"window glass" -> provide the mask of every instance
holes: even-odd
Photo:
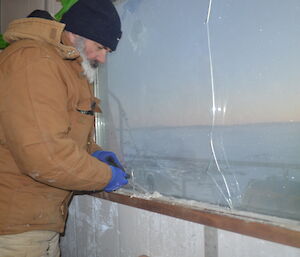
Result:
[[[178,0],[128,0],[118,2],[117,6],[122,22],[123,35],[116,52],[109,55],[107,66],[102,68],[99,80],[99,95],[102,99],[103,115],[97,121],[101,124],[102,144],[108,149],[117,152],[128,171],[134,174],[134,182],[149,192],[158,192],[165,195],[214,204],[238,210],[244,210],[300,220],[300,100],[299,73],[300,61],[300,4],[298,0],[274,1],[249,0],[245,1],[226,0],[222,1],[190,0],[185,2]]]

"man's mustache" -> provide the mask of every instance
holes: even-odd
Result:
[[[92,68],[97,68],[98,67],[100,63],[96,60],[91,60],[89,61]]]

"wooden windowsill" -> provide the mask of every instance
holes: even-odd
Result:
[[[163,198],[145,198],[133,195],[132,193],[108,193],[103,192],[92,194],[92,195],[103,199],[122,204],[146,210],[174,217],[212,227],[262,239],[286,245],[300,248],[300,223],[296,221],[245,212],[236,211],[223,209],[215,207],[211,209],[209,205],[199,203],[198,205],[194,204],[187,204],[183,201],[170,200],[166,200]]]

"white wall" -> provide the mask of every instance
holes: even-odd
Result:
[[[19,18],[23,18],[27,16],[32,10],[37,9],[44,9],[45,5],[45,1],[43,0],[1,0],[1,29],[3,33],[6,30],[8,23],[15,19]]]
[[[19,18],[23,18],[27,16],[30,12],[36,9],[43,9],[41,10],[47,9],[51,14],[55,14],[61,7],[60,1],[58,0],[1,0],[0,3],[1,6],[0,11],[1,33],[3,33],[6,29],[8,24],[13,20]]]
[[[300,257],[300,249],[282,245],[271,242],[208,227],[198,224],[115,203],[88,196],[77,196],[72,202],[70,209],[70,213],[65,235],[61,241],[62,253],[62,257],[138,257],[143,254],[152,257],[268,257]]]

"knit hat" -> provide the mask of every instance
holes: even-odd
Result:
[[[49,14],[50,13],[44,10],[40,10],[38,9],[36,10],[35,10],[28,15],[27,17],[30,18],[42,18],[50,20],[54,20],[54,18]]]
[[[122,34],[121,29],[121,24],[119,16],[114,6],[110,0],[79,0],[64,14],[61,20],[62,23],[66,24],[66,30],[84,37],[97,42],[104,46],[109,48],[113,51],[115,50],[120,39]]]

